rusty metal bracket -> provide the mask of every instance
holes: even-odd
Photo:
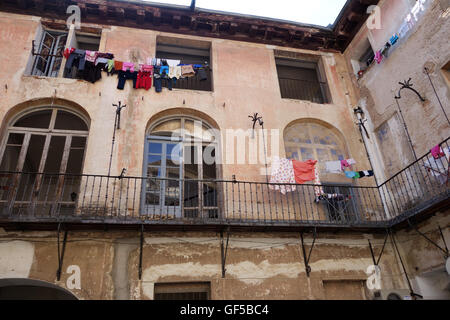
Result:
[[[410,293],[411,297],[414,299],[417,297],[422,298],[424,297],[414,292],[412,286],[402,258],[399,250],[395,241],[395,238],[393,233],[392,230],[389,230],[389,235],[390,233],[392,243],[395,250],[398,256],[404,273],[406,278]]]
[[[121,106],[121,101],[119,101],[118,104],[111,104],[116,107],[116,115],[115,124],[115,128],[117,128],[117,130],[120,130],[120,125],[121,109],[126,107],[126,105]]]
[[[60,237],[62,226],[60,222],[58,225],[57,233],[57,237],[58,257],[58,269],[56,274],[57,276],[57,281],[60,281],[64,256],[67,239],[67,236],[68,232],[66,228],[64,231],[64,236],[62,245],[61,249],[60,242]]]
[[[301,241],[302,245],[302,249],[305,267],[305,272],[306,270],[307,277],[309,277],[311,272],[311,268],[309,265],[309,263],[312,251],[314,247],[315,241],[317,237],[316,227],[315,229],[314,227],[313,236],[313,241],[311,247],[309,251],[308,256],[306,256],[306,251],[304,243],[303,234],[303,232],[300,233]]]
[[[425,103],[426,99],[422,97],[418,91],[413,88],[412,89],[413,85],[411,82],[411,78],[408,79],[403,82],[399,82],[399,83],[401,86],[397,95],[396,97],[395,95],[395,99],[401,99],[401,91],[404,89],[408,89],[414,92],[419,98],[423,103],[424,101]]]
[[[144,233],[144,224],[141,224],[140,235],[140,249],[139,260],[138,277],[140,281],[142,277],[142,269],[143,251]]]
[[[380,261],[386,244],[389,236],[389,234],[387,230],[386,235],[384,241],[383,246],[377,260],[376,261],[372,245],[371,244],[370,239],[368,239],[369,246],[373,262],[375,266],[378,266]]]
[[[440,246],[432,240],[429,238],[423,233],[418,230],[417,226],[413,225],[409,219],[407,221],[410,227],[411,227],[420,235],[444,253],[444,259],[448,259],[446,258],[450,257],[450,253],[448,248],[440,226],[438,226],[439,228],[440,234],[444,244],[445,248],[445,249]]]
[[[229,237],[230,233],[228,229],[227,231],[227,235],[226,246],[224,249],[224,242],[223,235],[223,231],[220,231],[220,238],[221,252],[221,256],[222,274],[222,278],[225,278],[226,268],[226,262],[228,247],[229,241]]]

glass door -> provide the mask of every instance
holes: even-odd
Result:
[[[168,217],[172,216],[181,217],[181,178],[182,174],[181,167],[181,143],[155,140],[149,140],[147,144],[147,154],[146,179],[143,203],[145,204],[144,209],[144,214],[154,214]]]

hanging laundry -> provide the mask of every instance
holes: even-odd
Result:
[[[356,164],[356,161],[353,159],[345,159],[347,160],[335,161],[329,161],[325,163],[326,169],[325,167],[326,172],[331,173],[342,173],[342,172],[344,169],[344,167],[349,167],[352,165]]]
[[[118,76],[119,79],[117,89],[122,90],[124,89],[125,84],[126,80],[132,79],[133,81],[133,88],[137,88],[136,87],[137,76],[138,72],[124,71],[120,70],[122,71],[119,71]]]
[[[162,80],[160,75],[155,70],[154,75],[154,83],[155,91],[159,93],[160,92],[162,92]]]
[[[397,34],[394,34],[390,39],[390,41],[389,39],[391,45],[393,45],[397,42],[399,38]]]
[[[351,200],[351,196],[350,195],[336,194],[327,194],[325,193],[321,195],[317,197],[316,196],[315,202],[317,203],[320,201],[327,201],[331,200],[338,201],[347,201]]]
[[[181,66],[181,72],[183,77],[191,77],[195,76],[195,72],[192,65],[185,65]]]
[[[140,70],[144,72],[152,72],[153,75],[153,66],[151,65],[141,65],[141,66]]]
[[[345,160],[341,160],[341,169],[343,172],[344,168],[352,167],[350,166],[356,164],[356,161],[353,159],[347,159]]]
[[[342,168],[341,163],[340,161],[329,161],[325,163],[326,171],[326,172],[331,173],[340,173],[342,172]]]
[[[123,62],[123,66],[121,70],[124,71],[130,70],[128,71],[133,72],[135,71],[134,68],[134,63],[127,62]]]
[[[75,48],[66,48],[64,51],[63,56],[67,59],[69,58],[70,54],[74,52],[75,50]]]
[[[437,145],[431,149],[431,153],[434,159],[438,159],[444,156],[445,156],[445,154],[439,145]]]
[[[388,57],[388,53],[389,49],[391,46],[391,44],[387,42],[383,48],[381,52],[381,53],[384,57]]]
[[[66,62],[65,67],[65,76],[69,78],[75,78],[77,75],[77,71],[81,72],[84,70],[85,66],[86,59],[85,58],[86,55],[85,50],[77,49],[75,49],[70,55]]]
[[[199,79],[199,81],[206,81],[208,79],[207,76],[205,68],[199,68],[197,74],[197,75]]]
[[[352,171],[345,171],[345,173],[346,177],[351,179],[355,177],[356,176],[356,172]]]
[[[87,61],[85,63],[85,67],[82,74],[82,79],[90,82],[93,83],[101,79],[101,71],[107,63],[99,63],[97,64],[93,62]]]
[[[375,53],[375,57],[374,58],[378,65],[379,64],[380,64],[383,59],[383,56],[380,50]]]
[[[107,72],[112,73],[112,71],[114,67],[114,60],[110,59],[109,61],[108,59],[107,66]]]
[[[359,179],[360,177],[360,176],[359,172],[350,171],[346,171],[344,172],[347,178],[355,179]]]
[[[367,170],[365,171],[359,171],[358,174],[359,172],[359,176],[360,178],[369,177],[373,177],[374,175],[373,171],[371,170]]]
[[[433,156],[428,158],[423,164],[424,166],[431,175],[431,176],[436,178],[442,184],[447,184],[449,180],[450,176],[450,169],[449,165],[450,159],[450,147],[444,149],[444,157],[440,156],[438,159]]]
[[[159,74],[163,77],[164,77],[168,76],[169,72],[169,66],[161,66],[159,72]]]
[[[121,61],[114,60],[114,69],[118,72],[123,69],[123,62]]]
[[[99,65],[97,64],[102,63],[107,64],[109,61],[109,59],[105,58],[98,57],[95,62],[95,65]]]
[[[135,88],[143,88],[147,90],[148,90],[151,88],[152,84],[152,78],[153,76],[151,72],[149,72],[139,71],[137,75],[136,85]]]
[[[315,178],[314,183],[316,186],[314,187],[315,195],[316,197],[321,195],[324,194],[324,191],[322,186],[321,185],[320,187],[321,183],[319,175],[319,171],[317,167],[315,167]]]
[[[287,192],[291,192],[296,190],[296,185],[277,185],[280,184],[296,184],[294,173],[293,165],[291,161],[285,158],[274,157],[273,159],[272,166],[270,182],[272,184],[277,184],[275,185],[269,185],[270,190],[279,190],[282,194],[286,194]]]
[[[169,72],[168,74],[169,78],[173,79],[174,78],[178,79],[182,76],[181,67],[182,66],[169,66]]]
[[[358,173],[360,178],[366,177],[370,177],[374,176],[374,172],[371,170],[367,170],[369,171],[359,171]]]
[[[99,52],[86,50],[86,55],[85,59],[90,62],[95,63],[95,62],[97,58],[98,53]]]
[[[298,161],[296,160],[292,160],[292,163],[294,171],[295,180],[297,184],[304,184],[305,182],[312,181],[315,179],[315,166],[317,162],[317,160],[309,160],[305,162]]]
[[[97,58],[101,58],[112,59],[114,58],[114,55],[110,53],[105,53],[97,52]]]

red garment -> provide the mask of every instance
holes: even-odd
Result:
[[[137,76],[136,87],[137,88],[144,88],[147,90],[149,90],[151,88],[152,84],[152,74],[151,72],[147,72],[139,71]]]
[[[318,161],[316,160],[309,160],[305,162],[298,161],[296,160],[292,160],[293,167],[294,169],[294,173],[295,179],[297,184],[302,184],[306,182],[315,180],[315,166]]]
[[[69,58],[70,54],[74,52],[75,50],[75,48],[66,48],[63,53],[64,57],[67,59]]]

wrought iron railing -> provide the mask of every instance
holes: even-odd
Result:
[[[321,104],[329,102],[328,95],[328,86],[326,82],[303,80],[288,78],[279,78],[279,82],[281,94],[281,98],[286,98],[293,99],[310,101]]]
[[[392,219],[392,223],[405,219],[438,203],[449,198],[450,194],[449,160],[450,154],[450,138],[448,138],[440,144],[441,151],[445,151],[443,155],[436,160],[432,155],[430,151],[393,176],[383,183],[378,187],[384,203],[386,214],[388,219]]]
[[[450,194],[449,167],[449,147],[448,139],[440,145],[447,152],[445,156],[435,160],[428,153],[379,186],[367,186],[295,184],[276,184],[230,180],[199,180],[140,177],[13,172],[0,172],[0,220],[7,221],[74,221],[124,224],[138,222],[180,224],[198,224],[274,225],[295,226],[310,225],[386,227],[448,199]]]

